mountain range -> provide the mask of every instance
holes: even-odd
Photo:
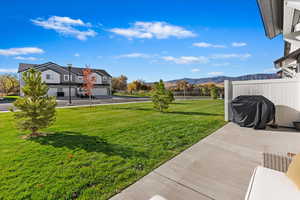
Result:
[[[191,84],[195,84],[214,83],[223,83],[225,79],[226,80],[236,81],[251,80],[257,80],[270,79],[274,79],[279,78],[277,74],[275,73],[271,73],[266,74],[252,74],[234,77],[226,76],[221,76],[202,78],[188,78],[178,79],[174,80],[166,81],[166,83],[173,84],[179,81],[184,80]]]

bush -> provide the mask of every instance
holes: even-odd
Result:
[[[174,101],[174,97],[172,92],[165,89],[165,88],[164,84],[162,80],[158,81],[160,82],[154,84],[154,89],[152,93],[152,101],[154,105],[154,109],[159,110],[157,111],[163,112],[167,109],[169,108],[169,104],[173,101]]]
[[[218,97],[218,88],[216,87],[211,88],[211,91],[210,91],[212,99],[217,99]]]

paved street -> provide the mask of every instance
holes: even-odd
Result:
[[[126,97],[114,97],[112,98],[108,98],[96,99],[92,100],[92,103],[95,104],[107,104],[132,102],[146,101],[150,99],[148,98],[144,98]],[[75,99],[77,100],[72,100],[72,104],[73,106],[77,106],[90,105],[90,101],[87,99]],[[0,111],[7,111],[12,107],[12,103],[0,103]],[[57,100],[58,106],[59,107],[63,107],[68,106],[68,100]]]

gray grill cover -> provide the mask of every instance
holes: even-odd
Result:
[[[263,96],[258,95],[256,96],[249,96],[243,95],[235,98],[231,103],[231,113],[232,111],[231,120],[232,122],[236,123],[242,127],[251,127],[255,129],[265,129],[267,124],[268,123],[273,120],[275,121],[275,105],[269,100]]]

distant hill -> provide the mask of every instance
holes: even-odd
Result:
[[[184,80],[191,84],[195,84],[212,83],[223,83],[225,79],[226,80],[236,81],[249,80],[257,80],[270,79],[274,79],[279,78],[277,74],[273,73],[274,74],[252,74],[235,77],[223,76],[212,77],[204,78],[186,78],[174,80],[166,81],[166,83],[173,84],[179,81]]]

